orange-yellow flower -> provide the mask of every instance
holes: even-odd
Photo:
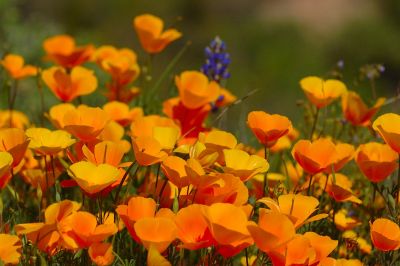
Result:
[[[112,244],[108,243],[94,243],[88,248],[88,253],[93,263],[94,263],[98,266],[107,266],[112,264],[114,260],[114,258]]]
[[[175,77],[175,83],[177,87],[179,92],[180,98],[184,106],[190,109],[196,109],[201,107],[207,104],[215,101],[218,97],[220,88],[218,84],[214,81],[209,81],[207,77],[202,73],[198,71],[186,71]]]
[[[11,110],[3,110],[5,111],[0,110],[0,128],[9,128],[7,127],[25,129],[30,123],[28,117],[23,113],[19,111],[15,110],[9,111]]]
[[[112,120],[119,123],[120,125],[125,127],[126,126],[131,123],[135,120],[141,117],[143,117],[143,109],[139,107],[136,107],[131,109],[130,110],[128,105],[124,103],[116,101],[106,103],[103,107],[103,110],[107,113]]]
[[[352,91],[347,91],[349,92],[343,94],[342,99],[342,109],[345,119],[354,125],[359,126],[369,126],[371,122],[372,117],[376,114],[385,101],[385,98],[379,98],[374,105],[370,108],[368,108],[361,98],[356,92]]]
[[[255,155],[250,155],[246,152],[242,150],[234,149],[225,149],[224,151],[225,165],[224,170],[226,173],[230,173],[234,175],[239,177],[243,182],[248,180],[254,176],[261,173],[265,173],[269,169],[269,165],[267,161],[259,156]]]
[[[357,151],[355,159],[358,166],[363,173],[370,181],[374,182],[378,182],[382,181],[396,170],[397,166],[398,154],[391,149],[388,145],[374,142],[371,142],[366,144],[360,145]]]
[[[10,76],[14,79],[22,79],[26,77],[33,76],[37,75],[37,68],[31,65],[24,65],[24,61],[23,57],[20,56],[15,54],[9,54],[5,56],[3,60],[0,60],[0,64],[4,67]]]
[[[318,263],[322,260],[326,259],[329,255],[338,245],[338,241],[334,240],[327,236],[321,236],[313,232],[307,232],[303,235],[296,235],[296,237],[288,243],[285,250],[279,254],[274,254],[272,258],[273,262],[282,261],[286,263],[283,265],[319,265]]]
[[[337,228],[342,231],[349,230],[350,230],[357,226],[361,224],[361,222],[354,218],[348,216],[347,210],[343,209],[340,209],[335,215],[335,221],[334,221]]]
[[[174,128],[178,130],[180,130],[179,126],[171,119],[169,118],[163,117],[156,115],[151,115],[147,116],[141,117],[133,121],[130,127],[132,137],[146,136],[153,137],[154,128],[158,127],[162,128],[169,127]]]
[[[314,175],[315,174],[324,171],[326,168],[329,172],[329,168],[336,162],[338,157],[336,148],[332,141],[328,139],[321,138],[316,140],[312,142],[308,140],[301,140],[297,142],[294,146],[292,150],[292,155],[304,170],[310,174]]]
[[[109,118],[106,112],[99,108],[89,107],[82,105],[77,108],[68,111],[64,113],[62,124],[63,122],[63,129],[67,131],[73,135],[77,138],[83,141],[88,141],[93,140],[102,132],[109,121]]]
[[[140,72],[139,66],[137,62],[137,57],[135,53],[131,50],[126,48],[121,49],[117,49],[112,46],[100,46],[93,55],[94,59],[101,68],[112,76],[113,82],[118,84],[110,84],[111,89],[116,89],[133,81],[137,78]]]
[[[223,150],[226,149],[231,149],[235,148],[237,144],[237,140],[235,136],[232,134],[226,131],[218,130],[212,130],[212,131],[205,133],[200,133],[198,138],[199,142],[200,142],[204,144],[206,148],[207,154],[211,154],[215,152],[218,154],[217,160],[222,166],[224,163],[224,157]]]
[[[344,166],[346,164],[351,160],[353,159],[355,153],[355,149],[353,145],[345,143],[339,143],[335,145],[336,151],[336,159],[333,165],[334,171],[337,172],[341,170]],[[333,171],[329,168],[324,171],[327,173],[329,173]]]
[[[309,101],[315,105],[319,109],[329,104],[333,101],[338,98],[347,91],[346,85],[342,82],[334,79],[324,80],[318,77],[312,76],[304,78],[300,81],[300,86],[306,95]]]
[[[116,210],[117,213],[121,218],[133,239],[139,243],[141,243],[135,232],[134,225],[137,221],[143,218],[150,217],[154,217],[156,213],[156,202],[151,198],[147,198],[136,196],[138,197],[133,197],[129,200],[127,205],[119,205]]]
[[[45,70],[42,73],[42,78],[45,83],[53,93],[58,99],[64,102],[71,102],[76,98],[80,96],[87,95],[92,93],[96,90],[97,86],[97,79],[93,71],[80,66],[74,67],[68,74],[64,68],[55,66]]]
[[[25,133],[30,140],[29,147],[38,153],[42,155],[51,155],[53,156],[69,147],[76,142],[73,140],[68,132],[62,130],[58,130],[52,131],[46,128],[29,128]]]
[[[22,129],[14,128],[6,128],[4,129],[0,129],[0,151],[7,151],[12,155],[13,159],[13,168],[19,165],[23,159],[29,143],[29,140]]]
[[[52,124],[58,129],[63,129],[64,127],[64,122],[63,122],[65,114],[69,111],[77,109],[75,107],[75,106],[69,103],[60,103],[62,104],[53,105],[50,109],[48,114],[46,114],[46,115]]]
[[[178,231],[178,237],[182,242],[181,247],[187,249],[192,250],[196,250],[202,248],[208,247],[212,244],[210,235],[207,233],[208,225],[202,213],[202,205],[196,204],[192,204],[187,207],[180,209],[176,215],[175,219],[175,223],[177,227]]]
[[[265,204],[269,207],[271,212],[278,212],[287,215],[292,222],[296,229],[307,223],[319,220],[327,217],[327,214],[319,214],[311,216],[317,209],[318,204],[319,206],[319,201],[315,198],[311,196],[306,196],[299,194],[286,194],[279,196],[277,204],[273,199],[267,198],[263,198],[257,201]]]
[[[168,247],[177,237],[177,228],[175,224],[171,219],[163,217],[147,217],[139,220],[134,224],[134,228],[137,236],[145,248],[148,249],[152,246],[157,249],[160,253],[164,252]]]
[[[181,33],[174,29],[170,29],[163,31],[164,25],[163,21],[160,18],[150,14],[144,14],[134,18],[133,22],[133,26],[139,38],[141,44],[144,50],[149,53],[158,53],[165,49],[166,46],[175,40],[181,37]]]
[[[82,161],[71,165],[68,171],[69,175],[74,179],[81,188],[83,190],[89,194],[94,194],[99,192],[106,188],[115,182],[119,178],[120,172],[116,167],[106,164],[102,164],[96,165],[89,162]]]
[[[94,243],[103,241],[108,237],[114,234],[118,231],[117,227],[114,223],[110,223],[98,224],[95,216],[91,213],[82,211],[78,211],[73,213],[61,221],[59,227],[64,241],[67,248],[71,249],[86,248],[90,247]]]
[[[289,133],[292,129],[292,125],[290,121],[287,117],[275,114],[271,115],[262,111],[253,111],[248,114],[247,123],[250,128],[253,132],[261,144],[267,147],[273,146],[278,140],[280,138]]]
[[[57,35],[44,40],[43,47],[47,55],[46,56],[47,58],[60,65],[67,68],[72,68],[76,66],[80,65],[89,60],[95,48],[91,45],[77,47],[74,38],[68,35]]]
[[[240,178],[228,173],[216,173],[208,176],[204,176],[203,183],[198,189],[196,193],[195,202],[200,204],[209,205],[216,203],[229,203],[237,206],[241,206],[247,203],[249,195],[248,189],[244,183],[240,179]]]
[[[373,125],[373,129],[378,132],[385,141],[392,149],[398,153],[400,153],[400,115],[392,113],[388,113],[378,117],[374,122]]]
[[[247,228],[248,218],[243,209],[234,205],[226,203],[216,203],[207,207],[206,206],[202,209],[204,217],[207,223],[211,234],[218,246],[218,252],[225,257],[230,257],[235,255],[245,248],[253,244],[253,240]]]
[[[157,140],[152,137],[146,136],[141,136],[136,138],[132,138],[132,142],[135,158],[139,165],[146,166],[152,165],[160,162],[165,159],[168,155],[166,152],[162,150],[162,146]]]
[[[370,223],[370,234],[373,245],[378,249],[382,251],[389,251],[396,250],[400,248],[400,230],[399,226],[395,223],[387,219],[383,218],[379,218],[372,223]]]
[[[179,157],[175,156],[168,156],[168,157],[164,159],[161,165],[161,168],[163,172],[170,182],[171,182],[179,188],[181,188],[189,185],[189,179],[187,175],[185,166],[187,165],[186,161]]]
[[[326,188],[327,193],[334,199],[338,202],[347,202],[347,201],[359,204],[363,202],[355,196],[354,195],[351,189],[352,185],[352,183],[347,176],[344,175],[339,173],[335,173],[335,177],[334,178],[332,174],[328,176],[328,182]]]
[[[285,215],[280,213],[274,212],[266,212],[265,209],[260,209],[258,224],[251,222],[247,225],[247,227],[257,246],[261,251],[268,253],[273,250],[281,248],[295,236],[295,229],[293,224],[289,218]]]
[[[22,246],[21,243],[20,239],[16,236],[7,234],[0,234],[0,261],[6,265],[10,264],[15,265],[19,263],[19,260],[21,256],[20,250]]]
[[[78,203],[73,201],[65,200],[60,202],[52,204],[45,210],[45,223],[38,223],[18,224],[14,228],[18,235],[26,235],[27,239],[35,244],[38,248],[40,250],[50,255],[54,254],[59,246],[63,245],[63,242],[59,226],[62,221],[67,217],[78,210],[82,205]]]

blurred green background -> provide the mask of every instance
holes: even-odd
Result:
[[[245,103],[232,108],[224,119],[225,126],[240,135],[243,127],[237,127],[238,123],[244,123],[248,110],[262,109],[272,113],[284,114],[295,120],[300,118],[299,110],[296,106],[296,99],[305,99],[298,85],[300,78],[309,75],[326,76],[339,60],[344,61],[343,77],[350,90],[356,90],[366,97],[371,97],[368,81],[359,81],[359,69],[362,65],[372,63],[383,63],[386,70],[377,82],[378,94],[389,97],[396,96],[400,73],[400,1],[396,0],[375,1],[371,0],[301,0],[262,0],[247,1],[243,0],[172,0],[168,1],[126,0],[103,1],[97,0],[0,0],[0,53],[11,52],[22,54],[30,64],[38,61],[43,57],[42,42],[45,38],[54,34],[67,33],[76,37],[78,44],[94,43],[95,45],[110,44],[120,47],[131,47],[140,55],[144,55],[132,27],[133,16],[144,13],[152,13],[163,18],[167,25],[173,25],[184,33],[183,38],[168,47],[165,52],[156,58],[155,62],[160,72],[188,40],[193,42],[174,71],[174,75],[185,69],[199,69],[204,61],[204,48],[217,34],[225,41],[232,59],[230,70],[232,75],[226,86],[239,97],[258,87],[259,92],[248,99]],[[39,100],[34,97],[37,93],[33,81],[24,85],[17,104],[21,109],[33,112],[38,109]],[[48,92],[48,105],[56,101]],[[145,62],[146,57],[139,57],[140,62]]]

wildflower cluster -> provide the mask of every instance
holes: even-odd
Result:
[[[90,265],[270,265],[395,265],[399,262],[400,234],[400,176],[399,167],[400,139],[400,114],[387,113],[373,119],[381,107],[391,101],[379,97],[370,108],[356,92],[349,90],[342,80],[309,76],[300,80],[299,85],[308,100],[302,103],[305,113],[305,120],[298,129],[287,116],[259,111],[248,112],[247,125],[259,144],[241,143],[232,133],[214,127],[209,118],[211,110],[223,112],[242,101],[223,87],[223,80],[229,78],[228,66],[230,62],[224,42],[217,37],[206,50],[206,63],[200,71],[188,70],[175,74],[176,97],[165,99],[161,106],[163,114],[149,113],[151,106],[159,104],[151,99],[162,80],[174,69],[170,64],[159,78],[151,72],[151,61],[141,65],[140,57],[131,49],[111,46],[77,45],[73,37],[59,34],[44,40],[45,60],[52,65],[45,67],[26,65],[22,56],[8,53],[0,62],[7,75],[4,90],[8,90],[8,106],[0,111],[0,263],[17,265]],[[162,19],[145,13],[133,19],[133,26],[143,49],[151,59],[183,35],[175,29],[165,29]],[[34,123],[15,106],[19,81],[37,76],[38,92],[42,93],[42,83],[60,103],[45,108],[43,99],[37,103],[44,112],[40,123]],[[104,103],[97,106],[84,105],[86,99],[98,91],[103,88]],[[105,85],[99,81],[95,70],[103,71],[109,78]]]

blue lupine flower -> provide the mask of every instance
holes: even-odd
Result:
[[[228,68],[229,63],[230,65],[230,55],[226,51],[226,46],[224,42],[217,36],[214,40],[211,41],[210,45],[205,48],[206,63],[202,66],[201,71],[211,80],[213,80],[219,83],[223,80],[229,78],[230,74]]]

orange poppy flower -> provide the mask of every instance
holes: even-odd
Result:
[[[352,91],[347,91],[349,92],[343,94],[342,99],[342,109],[345,119],[355,126],[370,126],[372,117],[376,114],[385,101],[385,98],[379,98],[376,102],[373,107],[369,108],[367,106],[356,92]]]
[[[85,145],[82,146],[82,153],[85,158],[80,158],[97,165],[102,164],[106,164],[111,165],[117,167],[122,167],[126,166],[126,163],[121,163],[124,153],[123,149],[118,143],[109,141],[103,141],[96,143],[93,147]]]
[[[226,167],[224,167],[224,172],[232,174],[239,177],[243,182],[248,180],[254,176],[261,173],[265,173],[269,169],[269,165],[267,161],[259,156],[255,155],[250,155],[246,152],[241,150],[233,149],[225,149],[224,151],[225,163]]]
[[[68,172],[72,179],[76,181],[80,188],[90,195],[95,194],[103,190],[117,181],[120,175],[120,171],[116,167],[106,164],[102,164],[96,165],[90,162],[82,161],[71,165]]]
[[[175,224],[171,219],[163,217],[149,217],[145,218],[142,218],[135,223],[134,227],[136,234],[140,241],[147,250],[152,246],[160,253],[164,252],[168,247],[177,237],[177,228]]]
[[[131,109],[130,110],[128,105],[124,103],[116,101],[105,103],[107,104],[103,105],[103,109],[109,116],[113,121],[117,122],[122,126],[124,127],[131,123],[135,120],[141,117],[143,117],[143,109],[140,107],[136,107]]]
[[[65,246],[70,249],[87,248],[91,246],[94,243],[102,242],[103,241],[110,236],[115,234],[118,230],[115,224],[113,223],[98,224],[95,216],[89,212],[79,211],[73,213],[61,221],[59,226]]]
[[[213,154],[211,153],[217,152],[218,154],[217,162],[222,165],[225,163],[224,158],[223,150],[226,149],[231,149],[235,148],[237,144],[237,140],[235,136],[232,134],[228,132],[219,130],[215,130],[205,133],[200,133],[198,138],[200,142],[204,144],[206,148],[208,154]]]
[[[292,150],[292,155],[304,170],[310,174],[314,175],[315,174],[324,171],[325,169],[329,170],[332,165],[337,162],[338,157],[336,148],[332,141],[328,139],[321,138],[316,140],[312,142],[308,140],[301,140],[297,142],[294,146]]]
[[[120,49],[110,46],[100,46],[96,51],[93,57],[96,62],[101,68],[112,76],[113,82],[116,84],[110,84],[111,89],[118,89],[123,86],[135,80],[138,76],[140,72],[139,66],[137,62],[137,57],[135,53],[131,50],[127,48]]]
[[[99,108],[89,107],[82,105],[77,108],[72,110],[67,111],[64,115],[63,120],[63,129],[67,131],[73,135],[77,138],[83,141],[89,141],[94,139],[102,132],[109,121],[109,118],[106,112]]]
[[[29,147],[38,153],[42,155],[49,155],[53,156],[64,150],[76,142],[73,140],[68,132],[62,130],[58,130],[52,131],[46,128],[29,128],[25,133],[30,140]]]
[[[13,158],[10,153],[6,152],[0,152],[0,188],[4,188],[7,184],[9,180],[11,177],[11,173]]]
[[[0,234],[0,261],[6,265],[10,264],[15,265],[19,263],[19,258],[20,260],[21,255],[20,251],[22,246],[21,243],[20,239],[16,236],[7,234]]]
[[[68,74],[64,68],[55,66],[45,70],[42,73],[42,78],[45,83],[53,93],[58,99],[64,102],[71,102],[76,98],[80,96],[87,95],[93,93],[96,89],[98,84],[97,79],[93,71],[80,66],[74,67]]]
[[[360,145],[357,151],[355,158],[357,164],[360,169],[365,176],[372,182],[379,182],[384,180],[397,169],[398,165],[397,162],[399,155],[391,149],[388,145],[374,142],[371,142],[366,144]]]
[[[163,21],[158,17],[148,14],[144,14],[134,18],[133,22],[133,26],[139,38],[141,44],[143,48],[146,52],[151,54],[158,53],[165,49],[166,46],[175,40],[180,38],[182,34],[174,29],[170,29],[163,31],[164,25]]]
[[[335,215],[335,221],[334,221],[337,228],[342,231],[350,230],[357,226],[361,224],[361,222],[354,218],[348,216],[347,210],[343,209],[340,209]]]
[[[253,132],[261,144],[267,147],[273,146],[278,140],[278,139],[287,134],[292,130],[292,125],[290,121],[287,117],[275,114],[271,115],[262,111],[253,111],[248,114],[247,123],[250,128]]]
[[[131,149],[131,145],[128,141],[124,139],[125,135],[125,131],[123,127],[119,124],[116,122],[111,120],[106,124],[104,128],[98,136],[97,139],[103,141],[109,141],[118,144],[123,152],[126,153]]]
[[[14,54],[9,54],[5,56],[3,60],[0,60],[0,65],[2,65],[8,73],[13,79],[22,79],[31,76],[35,76],[37,73],[37,68],[31,65],[24,65],[24,58],[18,55]]]
[[[90,257],[92,262],[96,264],[98,266],[107,266],[112,264],[114,260],[114,258],[112,244],[108,243],[94,243],[88,248],[88,253]]]
[[[247,228],[248,218],[243,209],[234,205],[226,203],[215,203],[208,207],[204,206],[202,210],[209,229],[214,241],[218,244],[217,248],[219,253],[225,257],[230,257],[235,255],[245,248],[253,244],[253,240]]]
[[[12,111],[8,110],[4,110],[4,111],[0,110],[0,128],[9,128],[7,127],[13,128],[17,128],[24,129],[28,127],[30,123],[30,122],[27,116],[23,113],[19,111],[13,110]]]
[[[190,109],[196,109],[215,101],[218,97],[220,88],[218,84],[214,81],[209,81],[207,77],[202,72],[196,71],[186,71],[175,77],[175,83],[177,87],[179,92],[180,98],[184,106]]]
[[[23,160],[24,156],[29,144],[29,140],[22,129],[14,128],[6,128],[4,129],[0,129],[0,152],[3,151],[9,152],[13,158],[13,168],[18,166],[21,162]]]
[[[119,205],[116,210],[117,213],[121,218],[133,239],[140,244],[140,241],[135,232],[134,225],[137,221],[143,218],[150,217],[154,217],[155,215],[157,206],[155,201],[151,198],[146,198],[136,196],[138,197],[133,197],[129,200],[127,205]]]
[[[141,117],[132,122],[131,127],[130,125],[131,135],[133,137],[146,136],[153,137],[154,128],[159,127],[163,128],[167,127],[171,128],[175,128],[178,130],[180,130],[179,126],[171,119],[169,118],[163,117],[156,115],[151,115],[147,116]]]
[[[349,161],[353,159],[355,153],[355,149],[353,145],[344,143],[339,143],[335,145],[335,146],[337,154],[336,153],[337,156],[333,166],[335,172],[339,172]],[[327,173],[331,173],[333,169],[329,168],[328,168],[324,171]]]
[[[288,243],[286,252],[285,253],[286,257],[285,260],[287,265],[317,265],[321,261],[327,258],[332,251],[337,247],[339,241],[333,240],[327,236],[321,236],[313,232],[307,232],[303,235],[297,235],[293,240]]]
[[[176,213],[175,221],[178,231],[178,238],[182,243],[181,247],[187,249],[191,250],[195,250],[207,247],[212,245],[211,238],[207,231],[208,225],[203,215],[202,211],[203,205],[193,204],[189,206],[181,209]]]
[[[196,193],[195,202],[199,204],[210,205],[214,203],[229,203],[237,206],[241,206],[247,203],[249,195],[248,189],[244,183],[237,177],[231,174],[223,173],[216,173],[208,176],[210,180],[207,180],[207,176],[205,176],[203,183],[198,189]]]
[[[334,79],[324,80],[318,77],[312,76],[304,78],[299,82],[301,87],[309,101],[313,104],[319,109],[328,105],[336,99],[343,95],[347,90],[346,86],[343,82]]]
[[[187,175],[185,166],[187,166],[187,165],[186,161],[179,157],[175,156],[167,156],[163,161],[161,165],[161,168],[163,172],[170,182],[171,182],[179,188],[181,188],[189,185],[189,179]]]
[[[347,176],[344,175],[336,172],[335,177],[335,181],[333,175],[329,175],[328,178],[328,182],[326,186],[326,191],[335,201],[340,202],[348,202],[346,201],[352,202],[357,204],[361,204],[363,202],[355,196],[354,195],[351,189],[352,185],[352,183]],[[326,181],[326,176],[325,179]]]
[[[57,35],[44,40],[43,47],[46,53],[46,58],[51,60],[56,63],[64,67],[68,68],[72,68],[76,66],[80,65],[89,60],[95,48],[91,45],[77,47],[74,38],[68,35]]]
[[[278,203],[273,200],[269,198],[263,198],[257,201],[263,203],[269,207],[271,212],[278,212],[287,215],[292,222],[296,229],[300,227],[305,224],[325,218],[329,215],[325,214],[319,214],[311,216],[317,209],[318,204],[319,206],[319,201],[315,198],[311,196],[306,196],[299,194],[285,194],[278,197]]]
[[[132,138],[132,142],[135,158],[139,165],[146,166],[152,165],[160,162],[165,159],[168,155],[166,152],[162,150],[162,146],[157,140],[152,137],[146,136],[141,136],[136,138]]]
[[[253,238],[256,245],[260,250],[266,253],[269,253],[273,250],[281,248],[295,236],[295,229],[292,223],[286,215],[275,212],[266,212],[265,209],[260,209],[258,224],[251,222],[247,226],[248,230]]]
[[[58,129],[63,129],[64,125],[63,119],[64,121],[64,119],[65,114],[69,111],[74,110],[77,108],[75,106],[69,103],[60,103],[62,104],[53,105],[50,109],[48,114],[45,114],[46,116],[54,126]]]
[[[384,140],[392,149],[398,153],[400,153],[400,132],[399,128],[400,124],[400,115],[392,113],[388,113],[378,117],[374,122],[373,125],[373,129],[379,133],[380,135]]]
[[[370,223],[370,234],[373,245],[378,249],[382,251],[389,251],[396,250],[400,248],[400,230],[399,226],[395,223],[387,219],[383,218],[379,218],[372,223]]]
[[[67,200],[63,200],[63,201],[49,205],[45,211],[45,223],[40,223],[18,224],[14,228],[18,235],[26,235],[27,239],[32,242],[35,243],[39,250],[43,251],[50,255],[54,254],[59,246],[60,246],[64,243],[61,236],[61,233],[58,231],[60,223],[67,217],[78,210],[81,206],[79,203]]]

